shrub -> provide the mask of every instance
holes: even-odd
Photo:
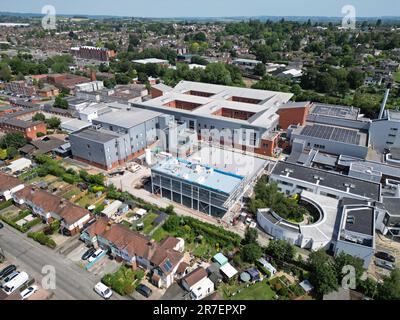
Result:
[[[3,209],[7,208],[13,204],[13,200],[11,199],[0,203],[0,210],[4,210]]]
[[[43,231],[38,231],[40,232],[30,232],[28,233],[28,237],[31,238],[36,241],[43,245],[45,245],[53,249],[57,246],[56,245],[55,241],[46,235],[45,235]]]
[[[60,229],[61,223],[59,220],[54,220],[50,225],[51,228],[53,232],[57,232]]]
[[[36,137],[39,137],[37,138],[45,136],[45,134],[41,132],[37,132],[36,135]]]
[[[121,295],[127,295],[131,294],[134,290],[137,282],[138,284],[144,276],[144,271],[140,270],[134,271],[131,267],[122,266],[113,274],[107,274],[103,276],[102,281],[104,284],[110,287],[115,291]]]
[[[62,176],[63,181],[68,182],[66,183],[73,184],[79,182],[79,177],[69,173],[67,173]]]

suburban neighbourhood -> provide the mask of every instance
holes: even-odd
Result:
[[[400,19],[394,9],[389,17],[358,17],[353,27],[344,25],[339,11],[328,16],[199,18],[135,18],[127,11],[124,16],[95,16],[77,7],[74,15],[60,14],[55,17],[56,25],[47,25],[46,16],[0,4],[0,300],[120,300],[163,301],[322,300],[400,300]]]

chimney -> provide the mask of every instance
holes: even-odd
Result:
[[[112,222],[110,221],[108,221],[106,226],[105,231],[110,231],[112,226]]]
[[[97,80],[96,76],[96,72],[92,70],[90,75],[91,81],[96,81]]]
[[[383,118],[386,105],[389,95],[392,84],[390,83],[388,83],[387,88],[385,92],[384,98],[382,102],[379,114],[378,119],[382,119]]]

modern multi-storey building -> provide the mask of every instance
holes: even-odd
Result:
[[[303,142],[305,148],[311,149],[311,148],[320,150],[327,153],[338,155],[342,154],[364,159],[367,157],[369,144],[368,141],[368,133],[357,129],[350,129],[343,127],[308,122],[303,126],[291,125],[288,129],[287,137],[293,142],[294,141]]]
[[[372,147],[380,152],[385,152],[389,151],[392,147],[400,147],[400,111],[390,110],[385,111],[386,116],[380,119],[373,120],[370,126],[370,137]]]
[[[279,107],[287,103],[294,94],[261,90],[234,87],[186,81],[182,81],[173,88],[164,86],[159,90],[152,90],[156,97],[145,102],[132,104],[132,106],[174,115],[175,119],[187,123],[189,128],[196,131],[200,138],[206,140],[212,140],[218,143],[225,144],[241,149],[253,150],[257,153],[265,155],[272,155],[276,147],[277,136],[274,132],[278,127],[280,117],[277,113]]]
[[[106,170],[111,169],[132,159],[143,154],[146,148],[150,146],[157,141],[157,130],[158,118],[161,114],[153,111],[134,108],[127,108],[129,109],[110,112],[92,120],[93,126],[75,132],[70,135],[71,150],[74,158],[82,161],[102,168]]]
[[[379,201],[381,196],[381,185],[378,183],[344,175],[338,173],[305,166],[292,163],[279,161],[273,169],[270,176],[270,180],[277,182],[280,190],[289,196],[306,190],[318,194],[327,196],[332,198],[341,199],[345,197],[360,199],[367,199]]]
[[[239,198],[242,194],[246,181],[245,177],[235,174],[216,169],[212,167],[203,165],[178,158],[172,157],[168,157],[152,167],[152,189],[153,193],[178,203],[195,210],[211,215],[219,217],[223,216],[235,200]]]

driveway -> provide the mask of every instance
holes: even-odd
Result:
[[[93,290],[94,285],[100,280],[100,277],[90,273],[78,266],[73,262],[57,252],[39,244],[28,238],[23,234],[6,225],[0,232],[0,245],[4,252],[8,261],[16,261],[17,265],[35,279],[39,284],[47,273],[42,273],[42,268],[46,266],[54,267],[56,279],[56,289],[48,289],[53,295],[52,299],[69,300],[96,300],[101,299]],[[114,293],[113,299],[119,300],[124,298]]]
[[[167,289],[161,300],[185,300],[185,296],[187,296],[187,292],[179,285],[176,283],[174,283]]]

